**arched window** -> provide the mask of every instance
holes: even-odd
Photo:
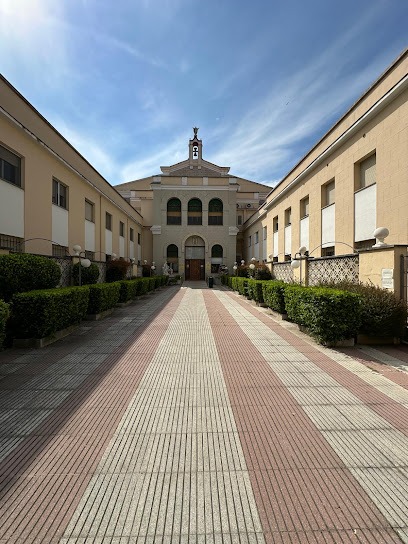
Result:
[[[169,265],[171,267],[174,273],[178,273],[179,267],[178,251],[178,247],[174,244],[170,244],[167,248],[167,254],[166,252],[168,266]]]
[[[216,198],[209,201],[208,221],[208,225],[223,225],[223,204],[221,200]]]
[[[167,225],[181,225],[181,201],[177,198],[171,198],[167,204]]]
[[[188,225],[202,225],[202,201],[196,198],[194,198],[189,201],[188,206]]]
[[[223,263],[223,249],[221,245],[217,244],[211,247],[211,273],[218,273],[220,265]]]

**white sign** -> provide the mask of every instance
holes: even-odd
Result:
[[[394,269],[382,269],[382,288],[387,289],[394,289],[393,270]]]

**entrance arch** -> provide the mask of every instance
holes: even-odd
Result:
[[[205,279],[205,241],[199,235],[194,235],[187,238],[185,242],[185,280],[198,281]]]

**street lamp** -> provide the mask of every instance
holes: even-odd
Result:
[[[91,267],[91,261],[87,258],[81,258],[82,254],[85,257],[85,251],[82,251],[82,249],[80,245],[74,245],[73,248],[74,253],[74,257],[78,257],[79,259],[79,268],[78,266],[79,273],[78,278],[79,286],[83,285],[82,284],[81,273],[82,267],[87,268]]]
[[[300,268],[300,284],[302,284],[302,260],[306,259],[307,257],[306,255],[307,249],[305,246],[301,246],[298,251],[299,252],[295,253],[295,257],[291,262],[291,268],[294,269]]]

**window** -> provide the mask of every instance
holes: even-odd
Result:
[[[0,145],[0,178],[4,180],[17,186],[21,187],[21,159],[17,156]]]
[[[242,215],[238,215],[237,218],[237,225],[240,226],[242,225]]]
[[[202,204],[200,199],[194,198],[189,201],[188,206],[188,225],[202,225]]]
[[[177,245],[173,244],[170,244],[167,248],[166,256],[168,265],[170,266],[173,271],[173,272],[178,273],[179,269],[178,261],[179,263],[178,254],[178,249]]]
[[[267,226],[264,226],[263,229],[263,240],[267,240]]]
[[[141,243],[141,235],[142,234],[138,233],[138,245],[142,244]]]
[[[276,216],[273,220],[273,232],[278,232],[278,216]]]
[[[254,239],[255,237],[254,243],[257,244],[259,243],[259,232],[258,230],[255,234]]]
[[[94,204],[87,200],[85,200],[85,219],[91,222],[94,222],[94,216],[95,218],[94,209]]]
[[[134,240],[134,229],[132,228],[130,228],[129,233],[129,239],[132,243]]]
[[[330,246],[328,247],[322,248],[321,252],[321,256],[324,257],[334,256],[335,254],[335,248],[334,246]]]
[[[119,232],[121,237],[124,237],[125,226],[124,223],[120,221],[119,224]]]
[[[68,247],[63,246],[58,244],[52,244],[52,256],[61,258],[69,256],[69,252]]]
[[[309,197],[306,197],[300,201],[300,219],[302,219],[308,216],[309,216]]]
[[[358,164],[358,169],[356,173],[356,190],[362,189],[367,187],[376,183],[376,155],[374,154],[369,157]]]
[[[87,250],[85,250],[85,258],[90,259],[88,260],[94,261],[95,259],[95,252]]]
[[[285,210],[285,227],[291,225],[291,208],[287,208],[289,209]]]
[[[223,258],[223,249],[221,245],[217,244],[213,246],[212,245],[211,256],[213,258]]]
[[[208,225],[223,225],[223,202],[219,199],[212,199],[209,203],[208,221]]]
[[[248,244],[249,248],[252,244],[252,236],[249,236],[248,242],[249,240]]]
[[[58,180],[54,178],[52,188],[52,203],[67,210],[68,206],[68,188]]]
[[[24,239],[22,238],[12,236],[3,234],[0,234],[0,249],[4,249],[13,250],[13,252],[18,253],[19,253],[23,252],[24,248]]]
[[[181,225],[181,201],[177,198],[171,198],[167,204],[167,225]]]
[[[335,200],[335,181],[333,180],[322,186],[322,207],[325,207],[334,204]]]
[[[107,212],[106,211],[105,220],[105,227],[106,229],[111,231],[112,229],[112,215]]]

